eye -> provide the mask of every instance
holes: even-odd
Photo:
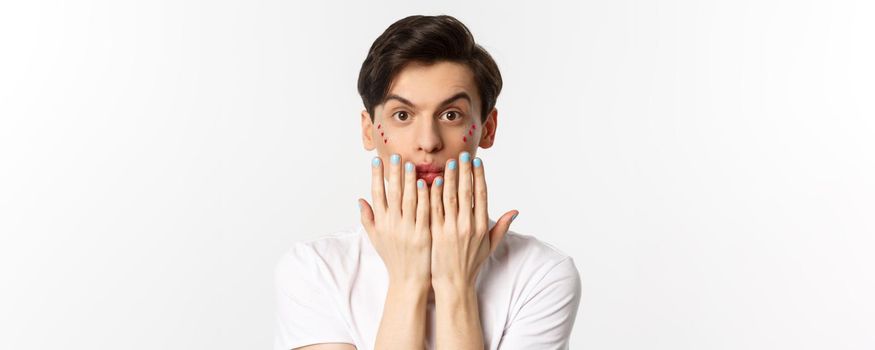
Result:
[[[410,118],[406,111],[399,111],[395,113],[394,112],[393,116],[397,116],[396,120],[397,119],[401,121],[405,121]]]
[[[449,111],[445,113],[444,116],[447,116],[447,120],[452,121],[454,121],[462,118],[462,114],[460,112],[456,111]],[[452,116],[452,118],[449,117]]]

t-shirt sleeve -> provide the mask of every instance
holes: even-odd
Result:
[[[497,349],[504,350],[529,349],[568,349],[570,335],[573,327],[581,296],[581,284],[579,274],[572,259],[567,257],[548,271],[532,291],[527,299],[505,330],[499,345]]]
[[[274,350],[287,350],[319,343],[354,343],[346,328],[346,324],[338,312],[337,304],[324,289],[325,284],[318,276],[320,275],[315,253],[312,249],[301,244],[295,244],[279,261],[275,268],[275,288],[277,303]]]

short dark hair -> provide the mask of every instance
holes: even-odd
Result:
[[[375,117],[374,109],[385,101],[391,82],[408,63],[417,62],[431,64],[441,61],[450,61],[466,65],[472,71],[481,102],[481,122],[485,122],[486,117],[493,108],[502,87],[502,78],[497,65],[491,56],[485,49],[475,42],[473,36],[466,26],[454,17],[446,15],[432,16],[412,15],[397,21],[391,25],[374,41],[360,70],[358,81],[358,91],[373,123]]]

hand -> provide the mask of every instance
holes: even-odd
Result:
[[[432,284],[436,286],[448,284],[455,287],[474,286],[479,269],[485,260],[495,249],[508,230],[512,219],[519,212],[511,211],[504,214],[488,232],[487,190],[482,160],[476,158],[472,164],[469,153],[462,151],[458,164],[455,159],[450,159],[445,166],[445,183],[442,187],[437,179],[431,190],[431,230],[432,234],[431,265]]]
[[[368,234],[371,241],[384,263],[388,271],[390,284],[412,284],[424,287],[430,286],[431,243],[428,188],[423,180],[416,181],[416,169],[412,162],[406,163],[403,175],[400,157],[394,153],[390,159],[388,201],[384,189],[383,163],[379,157],[375,157],[372,162],[372,199],[374,203],[373,210],[367,201],[359,199],[361,209],[361,221]],[[404,180],[403,195],[401,182],[402,175]]]

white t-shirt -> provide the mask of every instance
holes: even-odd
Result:
[[[356,227],[308,241],[295,243],[278,261],[275,271],[276,293],[278,304],[275,334],[275,350],[286,350],[319,343],[351,343],[361,350],[374,349],[388,287],[388,273],[363,226],[359,223]],[[482,265],[476,281],[476,287],[485,349],[496,350],[527,349],[567,349],[581,294],[580,277],[572,259],[555,247],[528,235],[519,234],[510,230],[493,253]],[[433,291],[429,296],[427,311],[426,349],[434,349],[435,318]],[[490,219],[490,230],[496,222]]]

